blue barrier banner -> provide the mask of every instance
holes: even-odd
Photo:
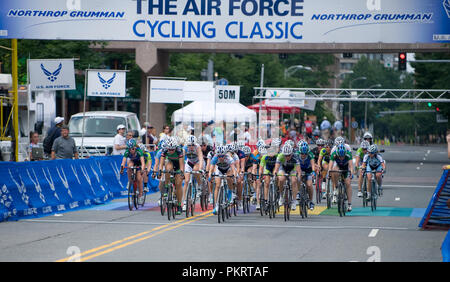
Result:
[[[126,172],[120,175],[120,166],[123,156],[107,156],[76,160],[60,160],[16,163],[12,162],[0,162],[0,221],[11,220],[16,220],[24,218],[45,216],[51,214],[74,210],[98,204],[102,204],[116,198],[127,197],[128,178]],[[150,192],[158,191],[158,180],[149,179]]]
[[[446,236],[441,247],[441,251],[443,258],[443,262],[450,262],[450,231],[449,231]]]

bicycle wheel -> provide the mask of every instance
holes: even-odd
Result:
[[[322,180],[319,174],[318,176],[317,174],[316,179],[316,184],[315,182],[316,190],[316,202],[317,204],[321,203],[322,194],[321,192]]]
[[[371,208],[372,212],[376,210],[377,200],[377,184],[373,177],[372,179],[371,200]]]
[[[162,190],[160,193],[160,207],[161,215],[163,216],[165,215],[166,205],[167,198],[165,196],[164,198],[164,193]],[[165,190],[165,186],[163,189]]]
[[[273,208],[274,204],[273,199],[273,193],[272,184],[270,184],[268,194],[268,208],[269,218],[271,219],[273,216]]]
[[[362,189],[362,193],[363,207],[367,207],[367,177],[365,174],[363,178]]]
[[[197,195],[197,190],[196,186],[193,186],[191,200],[191,216],[194,216],[195,207]]]
[[[261,216],[264,216],[265,210],[266,206],[265,208],[264,192],[264,186],[261,185],[260,190],[260,212]]]
[[[192,183],[189,183],[188,186],[186,196],[186,205],[185,209],[186,213],[186,218],[188,218],[190,213],[192,192]]]
[[[132,183],[128,183],[128,188],[127,186],[128,194],[128,205],[130,212],[133,208],[133,195],[134,197],[133,192]]]
[[[222,222],[221,221],[221,218],[223,213],[222,206],[223,193],[223,189],[220,189],[219,191],[218,200],[217,211],[218,219],[218,223]]]
[[[171,185],[169,184],[167,188],[167,194],[168,194],[166,203],[167,209],[166,207],[167,212],[168,220],[170,220],[172,215],[171,214],[173,210],[172,209],[172,194]]]
[[[285,221],[289,220],[289,216],[290,212],[289,190],[288,187],[285,187],[284,190],[284,196],[283,194],[284,200],[284,219]]]
[[[305,203],[304,198],[304,189],[305,183],[304,185],[303,181],[300,187],[300,192],[299,209],[299,213],[302,218],[305,218],[305,212],[304,207]]]
[[[326,184],[327,182],[326,195],[327,205],[327,209],[331,209],[332,203],[332,198],[331,183],[331,179],[327,179],[327,180]]]
[[[303,205],[302,204],[303,213],[306,219],[308,216],[308,202],[309,204],[308,198],[309,200],[307,192],[306,185],[304,185],[303,188],[303,193],[302,197]]]
[[[338,210],[340,217],[341,217],[345,215],[344,206],[344,199],[343,190],[343,186],[342,182],[339,182],[338,187]]]

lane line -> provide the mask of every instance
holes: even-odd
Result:
[[[212,214],[208,214],[201,217],[196,218],[192,220],[183,222],[183,223],[168,227],[157,232],[144,237],[139,238],[135,240],[126,242],[126,243],[113,247],[86,257],[81,256],[80,254],[80,262],[86,261],[99,256],[106,254],[125,247],[142,241],[151,238],[155,236],[182,226],[208,217],[212,216]]]
[[[209,211],[192,217],[186,218],[160,226],[154,228],[150,230],[139,233],[119,240],[115,241],[111,243],[100,246],[86,251],[78,255],[81,257],[88,254],[107,248],[109,248],[115,245],[121,244],[125,242],[145,235],[164,228],[173,226],[184,225],[183,223],[187,221],[188,222],[193,219],[200,217],[208,213],[212,213]],[[56,262],[64,262],[70,260],[73,256],[65,258],[55,261]]]
[[[380,229],[372,229],[368,236],[368,237],[372,237],[372,238],[376,236],[379,230]]]

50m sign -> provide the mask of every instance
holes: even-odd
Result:
[[[239,103],[240,93],[240,86],[218,85],[216,87],[215,93],[216,99],[216,103]]]

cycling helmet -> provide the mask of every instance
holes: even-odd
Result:
[[[365,140],[361,142],[360,147],[360,148],[364,149],[368,149],[370,145],[371,144],[367,141]]]
[[[363,136],[363,139],[370,139],[368,138],[373,139],[373,137],[371,133],[369,132],[365,132]]]
[[[282,142],[280,138],[274,138],[273,140],[272,138],[271,145],[272,146],[278,147],[280,146]]]
[[[372,154],[376,154],[378,152],[378,148],[376,144],[374,144],[370,146],[368,150],[368,152]]]
[[[168,141],[167,139],[166,142],[166,148],[169,149],[176,149],[176,148],[178,145],[177,140],[173,137],[169,137]]]
[[[337,148],[337,155],[340,157],[344,157],[346,153],[347,150],[346,149],[344,144],[339,144]]]
[[[292,147],[296,146],[295,145],[294,141],[292,140],[287,140],[285,143],[285,145],[290,145]]]
[[[143,143],[139,144],[139,148],[144,152],[145,151],[147,151],[147,149],[145,145],[146,144],[141,144]]]
[[[322,146],[325,145],[325,140],[321,138],[320,138],[316,141],[316,145],[318,146]]]
[[[307,154],[309,151],[309,147],[307,143],[302,143],[300,147],[299,145],[299,150],[301,154]]]
[[[340,136],[336,138],[334,142],[335,145],[337,146],[341,144],[344,144],[345,143],[345,139],[341,136]]]
[[[245,156],[247,156],[251,154],[251,148],[248,146],[244,146],[242,150],[244,152]]]
[[[291,155],[293,153],[293,149],[291,145],[289,144],[285,144],[282,149],[282,154],[287,155]]]
[[[216,154],[219,155],[223,155],[227,153],[227,149],[226,146],[220,145],[221,146],[217,146],[216,150]]]
[[[257,147],[259,148],[263,146],[265,146],[265,144],[264,140],[260,139],[259,139],[256,144]]]
[[[326,145],[330,147],[333,147],[334,143],[335,142],[331,139],[329,139],[326,141]]]
[[[235,147],[236,151],[239,150],[243,150],[244,146],[245,146],[245,142],[241,140],[237,141],[236,140]]]
[[[135,139],[131,138],[133,139],[129,139],[127,142],[127,147],[130,148],[136,147],[137,144]]]
[[[262,146],[258,148],[258,152],[262,155],[267,155],[267,148],[266,150],[265,146]]]
[[[235,151],[235,147],[234,143],[230,143],[226,145],[226,148],[227,152],[233,152]]]
[[[197,138],[193,135],[189,135],[191,136],[188,136],[186,141],[186,145],[195,145],[197,141]]]

